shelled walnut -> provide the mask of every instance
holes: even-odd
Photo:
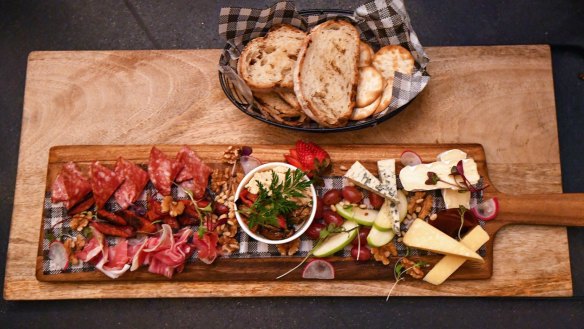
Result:
[[[372,247],[371,250],[375,260],[382,263],[384,265],[388,265],[390,264],[389,257],[396,257],[398,254],[397,249],[394,243],[395,242],[391,242],[381,247]]]
[[[298,238],[288,243],[277,245],[278,250],[282,256],[291,256],[295,254],[299,251],[300,242],[300,238]]]
[[[75,215],[72,218],[69,225],[72,229],[80,232],[81,231],[86,227],[93,216],[93,213],[90,211],[86,212],[82,212]]]

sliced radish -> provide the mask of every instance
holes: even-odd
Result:
[[[56,241],[51,243],[49,247],[49,252],[48,254],[49,258],[57,268],[64,269],[68,268],[69,262],[69,258],[66,250],[63,243]]]
[[[240,159],[240,163],[243,170],[245,174],[249,173],[249,172],[257,167],[262,164],[262,162],[256,158],[252,156],[241,156]]]
[[[499,211],[499,207],[498,198],[494,197],[479,204],[472,207],[471,210],[473,214],[478,218],[485,221],[495,219]]]
[[[420,156],[416,153],[415,152],[410,150],[406,150],[401,154],[400,159],[401,163],[405,166],[410,166],[422,164],[422,160]]]
[[[321,259],[313,260],[307,264],[303,272],[302,277],[305,279],[334,279],[335,273],[333,265],[329,262]]]

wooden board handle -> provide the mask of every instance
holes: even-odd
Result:
[[[584,226],[584,193],[557,194],[512,195],[500,193],[490,193],[485,195],[486,198],[497,196],[499,203],[499,212],[496,221],[503,221],[507,224],[528,224],[543,225],[566,226]]]

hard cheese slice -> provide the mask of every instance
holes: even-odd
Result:
[[[392,196],[392,192],[390,188],[387,184],[383,184],[358,161],[356,161],[346,173],[344,176],[350,180],[356,185],[361,187],[367,190],[378,194],[388,199],[390,199],[398,203],[399,203],[396,196],[396,191]]]
[[[435,285],[440,285],[458,269],[467,259],[463,257],[451,255],[447,255],[441,259],[423,279],[425,281]],[[477,226],[467,234],[460,242],[471,250],[477,250],[490,239],[486,231],[479,226]]]
[[[456,166],[459,161],[448,161],[444,162],[440,161],[427,164],[423,164],[412,166],[405,166],[400,172],[400,180],[405,190],[410,191],[423,191],[441,189],[445,188],[456,189],[456,183],[451,175],[452,167]],[[464,174],[471,184],[476,184],[480,178],[477,168],[476,162],[472,159],[465,159],[463,162]],[[433,185],[428,185],[425,183],[428,179],[428,172],[434,172],[440,179],[440,181]]]
[[[474,260],[483,262],[485,260],[474,251],[470,249],[441,231],[420,219],[416,219],[412,224],[403,238],[403,243],[407,246],[446,255],[455,255]]]

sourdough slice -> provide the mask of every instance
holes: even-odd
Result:
[[[278,93],[274,92],[263,93],[257,92],[254,94],[258,108],[266,115],[278,122],[293,126],[297,126],[303,124],[306,120],[306,116],[299,106],[295,108],[282,99]]]
[[[306,35],[303,31],[289,25],[279,25],[272,28],[265,37],[259,37],[252,40],[245,47],[238,61],[237,67],[239,76],[243,79],[250,88],[255,91],[267,91],[274,88],[293,88],[292,72],[296,61],[299,50]]]
[[[360,44],[360,50],[359,67],[366,67],[371,65],[374,54],[373,50],[370,45],[365,42],[361,41]]]
[[[395,71],[405,74],[412,74],[415,62],[413,57],[409,51],[401,46],[394,45],[390,45],[382,48],[374,55],[372,64],[386,80],[394,76]]]
[[[392,94],[393,92],[394,78],[392,75],[390,78],[386,80],[386,85],[382,93],[380,98],[380,102],[377,108],[374,113],[375,114],[379,113],[383,111],[388,107],[391,102]]]
[[[358,80],[359,41],[359,34],[356,28],[348,22],[340,20],[330,20],[315,27],[303,43],[294,71],[294,90],[303,110],[308,116],[321,125],[327,127],[337,127],[346,125],[352,113],[355,103],[355,99]]]
[[[383,90],[384,86],[384,80],[379,72],[374,68],[370,66],[359,68],[359,80],[357,89],[356,102],[356,107],[364,107],[374,102],[381,94]]]

